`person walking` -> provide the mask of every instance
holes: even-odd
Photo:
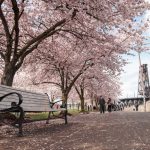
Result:
[[[108,103],[107,101],[108,108],[107,109],[110,114],[112,110],[112,107],[111,98],[108,98]]]
[[[135,101],[135,110],[138,111],[138,105],[139,107],[138,101]]]
[[[105,98],[104,100],[103,96],[100,96],[98,100],[100,113],[105,113]]]

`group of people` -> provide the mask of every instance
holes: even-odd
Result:
[[[111,98],[108,98],[107,104],[104,98],[102,97],[104,96],[100,96],[98,99],[99,109],[100,109],[100,113],[105,113],[106,107],[106,103],[107,105],[107,109],[109,113],[112,111],[112,103]]]

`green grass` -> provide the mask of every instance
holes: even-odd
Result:
[[[48,115],[47,111],[46,113],[42,112],[43,113],[27,113],[25,116],[25,118],[28,118],[32,120],[46,120],[48,116]]]
[[[26,113],[25,118],[28,118],[32,120],[46,120],[48,117],[48,112],[43,112],[39,113]],[[77,110],[68,110],[68,113],[74,116],[74,115],[78,115],[79,113],[79,111]],[[56,115],[57,115],[60,113],[58,112],[53,113]]]
[[[71,109],[67,111],[74,116],[75,115],[77,115],[81,112],[76,109],[71,110],[73,109]]]

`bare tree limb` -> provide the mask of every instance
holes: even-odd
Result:
[[[11,0],[13,8],[12,8],[14,12],[14,25],[15,35],[15,39],[14,54],[14,59],[16,57],[17,51],[19,40],[19,8],[18,8],[16,0]]]
[[[60,87],[61,85],[59,83],[47,81],[39,82],[34,82],[33,80],[33,85],[48,84],[52,84],[56,85]]]
[[[66,19],[62,19],[62,20],[58,22],[44,32],[33,39],[30,40],[22,49],[18,55],[20,56],[33,44],[40,40],[43,40],[48,37],[52,35],[58,31],[59,30],[55,28],[62,26],[60,25],[63,25],[66,21]]]

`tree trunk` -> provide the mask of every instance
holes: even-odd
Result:
[[[84,112],[84,98],[80,98],[81,102],[81,112]]]
[[[62,99],[63,103],[67,103],[68,95],[66,93],[62,93]]]
[[[62,106],[67,108],[67,103],[68,95],[64,92],[62,92]],[[68,116],[68,110],[66,113],[66,111],[62,111],[61,110],[60,115],[66,116],[64,115],[67,113]]]
[[[92,108],[93,110],[94,98],[94,94],[92,93],[90,95],[90,99]]]
[[[94,98],[96,108],[99,109],[98,103],[98,99],[96,95]]]
[[[16,71],[15,67],[11,66],[12,65],[9,65],[5,66],[1,80],[1,84],[3,85],[12,86],[14,77],[16,72]]]

